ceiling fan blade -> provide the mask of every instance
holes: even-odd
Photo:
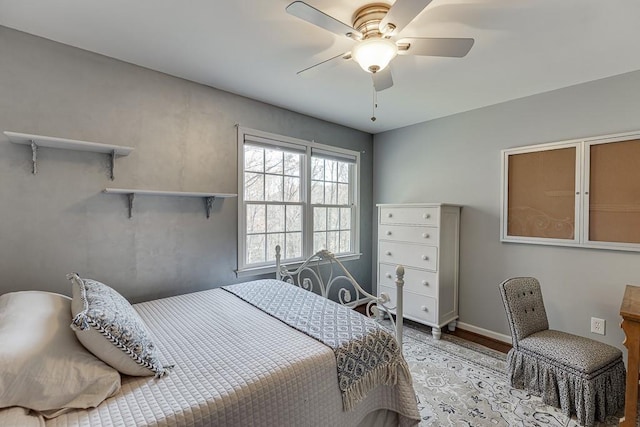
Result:
[[[315,8],[302,1],[295,1],[286,6],[286,12],[319,27],[327,30],[336,34],[352,38],[358,40],[363,37],[362,33],[348,25],[338,20]]]
[[[396,0],[386,15],[379,24],[379,31],[388,36],[397,34],[419,14],[432,0]]]
[[[392,75],[390,67],[388,67],[380,71],[372,74],[373,84],[376,91],[379,92],[389,88],[393,86],[393,82]]]
[[[306,68],[297,72],[296,74],[299,75],[303,73],[306,75],[310,75],[314,72],[319,71],[324,69],[328,69],[340,63],[337,59],[350,60],[351,58],[351,52],[347,52],[335,56]]]
[[[425,56],[456,57],[465,57],[474,44],[474,39],[470,38],[405,38],[397,41],[398,49],[398,54],[416,55]]]

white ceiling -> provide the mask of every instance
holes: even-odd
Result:
[[[323,119],[372,133],[376,133],[513,99],[640,69],[640,0],[435,0],[402,32],[401,36],[444,37],[472,37],[476,43],[465,59],[403,56],[391,62],[395,86],[378,94],[377,120],[372,123],[372,85],[370,77],[352,61],[309,76],[297,76],[297,71],[351,49],[353,41],[333,34],[287,14],[284,9],[291,0],[56,0],[0,0],[0,24],[23,31]],[[362,0],[306,0],[309,4],[350,25],[355,10],[372,1]]]

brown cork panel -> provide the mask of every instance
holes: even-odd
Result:
[[[575,180],[576,147],[565,148],[510,155],[508,159],[508,219],[507,232],[509,236],[537,237],[542,238],[573,239],[575,235],[575,199],[576,195]]]
[[[640,139],[593,145],[590,146],[590,179],[589,212],[589,240],[607,242],[640,243]]]

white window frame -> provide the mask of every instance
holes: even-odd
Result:
[[[640,252],[640,244],[632,243],[597,241],[591,240],[589,236],[589,197],[590,175],[590,145],[611,143],[635,139],[640,139],[640,131],[629,132],[592,137],[506,149],[501,151],[502,158],[501,215],[501,233],[500,238],[502,242],[566,246],[599,249],[605,249]],[[517,154],[565,148],[576,147],[576,177],[575,187],[576,191],[574,225],[574,239],[565,239],[530,237],[508,235],[508,196],[509,156]]]
[[[360,153],[356,151],[280,135],[244,127],[238,126],[237,138],[238,170],[238,250],[237,258],[238,266],[236,272],[237,277],[251,276],[275,272],[275,261],[257,265],[246,265],[246,207],[244,189],[244,147],[246,139],[284,148],[304,149],[305,154],[301,172],[302,187],[300,195],[303,207],[302,232],[303,236],[302,257],[298,259],[287,260],[287,264],[294,266],[301,263],[307,258],[313,254],[313,212],[311,200],[311,159],[313,149],[325,155],[331,153],[338,158],[355,158],[355,170],[350,177],[352,187],[351,202],[354,206],[353,212],[351,236],[352,245],[351,252],[344,254],[335,254],[342,261],[359,259],[361,255],[359,242],[360,238]]]

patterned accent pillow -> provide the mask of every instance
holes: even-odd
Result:
[[[145,376],[154,375],[162,378],[172,366],[164,366],[160,363],[158,355],[150,333],[143,321],[128,301],[116,291],[105,284],[89,279],[82,279],[75,272],[66,276],[72,283],[73,295],[71,315],[73,319],[71,326],[80,342],[97,357],[122,373],[133,376]]]

